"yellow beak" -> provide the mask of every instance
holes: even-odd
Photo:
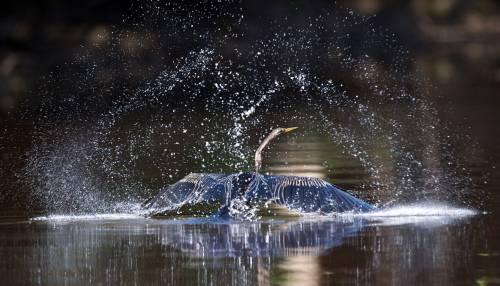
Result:
[[[298,128],[299,127],[291,127],[289,128],[284,128],[284,133],[287,133],[292,131]]]

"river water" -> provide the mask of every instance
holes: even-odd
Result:
[[[420,215],[403,217],[397,212],[389,216],[362,218],[316,219],[276,220],[252,222],[215,222],[203,219],[158,220],[116,215],[87,218],[53,217],[47,220],[5,223],[1,225],[2,276],[7,285],[86,285],[90,284],[157,285],[311,285],[363,284],[396,285],[407,283],[425,285],[464,285],[497,282],[498,236],[493,231],[500,225],[488,215],[470,216],[465,210],[454,213],[445,212],[435,216],[428,216],[433,207],[416,207],[417,214],[427,213],[425,217]]]

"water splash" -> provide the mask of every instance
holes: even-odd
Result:
[[[474,209],[459,207],[454,207],[446,204],[435,202],[428,202],[422,203],[395,206],[364,214],[341,214],[338,216],[342,219],[350,220],[362,218],[369,226],[383,226],[406,225],[411,225],[420,227],[431,228],[452,224],[472,217],[480,214],[480,212]]]
[[[370,218],[391,217],[400,217],[411,216],[415,217],[438,216],[463,217],[476,215],[479,213],[477,211],[472,209],[466,208],[458,208],[450,206],[445,204],[433,203],[420,203],[416,204],[406,205],[392,207],[385,209],[364,214],[360,214],[357,216]]]
[[[126,213],[111,213],[107,214],[103,213],[102,214],[84,215],[54,215],[34,217],[29,220],[32,221],[39,221],[62,222],[86,221],[90,220],[122,220],[135,219],[139,219],[143,218],[143,216]]]
[[[251,169],[254,142],[275,126],[299,125],[307,132],[329,138],[350,159],[359,162],[370,176],[359,191],[371,200],[389,205],[434,198],[467,204],[473,186],[448,130],[426,97],[426,83],[411,71],[407,51],[399,45],[394,37],[376,26],[372,18],[359,16],[337,7],[302,23],[268,20],[256,39],[239,3],[163,5],[148,2],[126,19],[127,28],[119,28],[110,41],[117,44],[101,48],[88,47],[88,54],[78,56],[65,72],[54,75],[47,81],[36,127],[33,150],[28,154],[27,166],[21,175],[32,190],[33,204],[44,208],[51,213],[106,213],[123,211],[119,204],[140,201],[191,172],[233,172]],[[151,54],[160,62],[131,69],[131,59],[138,53],[122,47],[142,48],[140,55]],[[390,57],[376,55],[381,50]]]
[[[358,231],[367,226],[378,226],[411,225],[429,228],[446,225],[481,214],[476,210],[468,208],[461,208],[435,202],[429,202],[388,208],[366,213],[351,213],[331,214],[325,215],[314,213],[302,213],[298,211],[294,212],[295,216],[271,217],[259,217],[259,221],[271,223],[275,221],[280,222],[285,219],[293,224],[297,223],[302,224],[310,222],[319,222],[330,223],[352,227],[356,225],[355,230]],[[59,223],[100,220],[104,221],[115,220],[147,220],[148,210],[143,209],[140,205],[129,206],[129,212],[124,212],[75,215],[54,214],[46,216],[39,216],[31,218],[30,221],[46,221],[54,223]],[[223,218],[215,216],[211,216],[204,218],[182,218],[174,220],[175,223],[184,224],[204,224],[208,223],[223,224],[239,224],[244,221],[251,223],[257,219],[257,208],[250,209],[234,208],[230,218]],[[243,208],[249,208],[244,203]]]

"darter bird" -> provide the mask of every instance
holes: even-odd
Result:
[[[283,213],[284,209],[296,214],[305,213],[331,214],[345,212],[364,212],[373,211],[375,207],[336,186],[318,178],[300,176],[268,175],[259,173],[262,162],[262,152],[271,140],[282,134],[288,133],[298,128],[292,127],[290,128],[276,128],[262,141],[255,154],[255,172],[243,172],[230,174],[210,173],[191,173],[176,183],[167,187],[142,205],[148,209],[151,216],[190,215],[207,215],[211,214],[237,216],[242,215],[243,218],[255,217],[255,211],[259,209],[266,209],[282,210],[277,213]]]

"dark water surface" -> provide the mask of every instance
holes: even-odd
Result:
[[[497,264],[499,260],[500,247],[497,231],[500,224],[490,215],[464,216],[457,214],[451,216],[344,218],[333,220],[308,219],[249,222],[216,222],[206,219],[160,220],[122,217],[92,220],[54,218],[48,221],[22,221],[0,224],[0,240],[2,260],[0,266],[3,282],[7,285],[108,285],[112,284],[129,285],[335,285],[367,284],[388,285],[414,284],[425,285],[488,285],[499,282]]]

